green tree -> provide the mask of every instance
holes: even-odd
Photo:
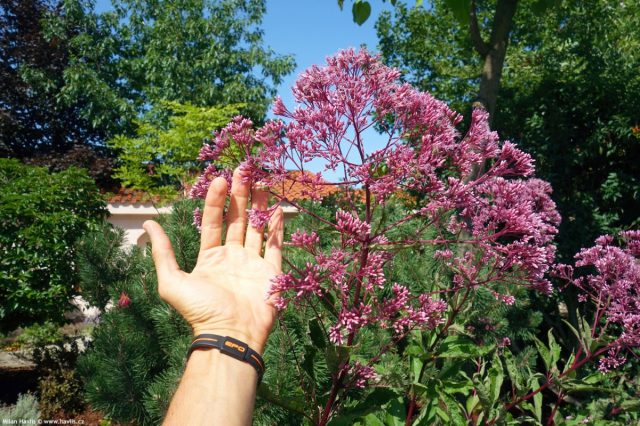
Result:
[[[96,13],[91,0],[63,0],[61,13],[47,20],[47,33],[67,41],[73,47],[70,53],[70,65],[64,72],[65,85],[62,95],[65,100],[85,100],[87,105],[80,113],[96,127],[107,126],[110,135],[127,134],[135,129],[134,121],[165,100],[202,106],[210,106],[243,103],[242,112],[259,121],[263,119],[269,102],[283,76],[292,71],[295,64],[291,57],[277,55],[270,49],[263,46],[263,33],[259,26],[265,10],[265,0],[113,0],[111,12]],[[81,28],[77,35],[70,35],[69,28]]]
[[[168,124],[162,124],[164,120],[148,117],[144,120],[136,121],[135,136],[119,135],[109,141],[109,145],[119,152],[120,164],[114,175],[125,185],[168,196],[175,193],[176,188],[185,188],[200,170],[200,163],[196,160],[204,139],[211,136],[211,131],[225,125],[244,105],[231,105],[220,108],[212,107],[197,107],[192,105],[166,101],[161,103],[162,109],[157,108],[156,112],[162,116],[168,116]]]
[[[0,329],[6,331],[22,325],[44,320],[61,321],[68,306],[69,297],[78,291],[74,244],[76,239],[102,221],[107,213],[104,202],[94,182],[81,170],[73,168],[53,175],[43,168],[22,165],[16,160],[0,159],[0,185],[4,189],[0,194],[0,280]]]
[[[78,114],[79,110],[87,106],[81,99],[71,99],[67,102],[62,102],[61,95],[64,85],[64,73],[69,65],[69,40],[78,33],[78,28],[69,28],[59,37],[47,34],[40,23],[46,16],[59,17],[56,0],[0,0],[0,156],[24,159],[40,154],[48,159],[58,158],[75,144],[92,146],[104,138],[103,130],[92,125]]]
[[[640,37],[632,29],[639,25],[639,1],[613,3],[602,0],[570,0],[541,14],[535,3],[521,5],[514,19],[498,103],[492,126],[504,137],[517,142],[534,155],[538,175],[553,184],[555,199],[564,218],[558,239],[560,256],[566,259],[601,233],[637,225],[640,208],[639,165],[631,160],[638,155],[638,144],[632,130],[638,123],[640,84],[636,66],[640,60]],[[467,31],[456,25],[456,17],[443,1],[433,1],[430,8],[410,8],[398,3],[394,17],[386,12],[376,24],[383,58],[392,65],[400,67],[408,81],[447,101],[460,111],[466,111],[470,100],[474,96],[483,64],[475,53]]]

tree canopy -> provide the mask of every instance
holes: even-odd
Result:
[[[213,107],[196,107],[192,105],[173,102],[161,103],[162,111],[169,114],[169,123],[165,125],[159,124],[157,120],[146,119],[136,122],[135,136],[119,135],[110,140],[109,144],[120,152],[120,163],[115,175],[125,185],[168,196],[175,193],[176,188],[185,188],[195,177],[199,170],[198,154],[205,140],[211,136],[212,132],[226,124],[239,110],[244,105],[229,105],[221,108]]]
[[[105,149],[105,142],[117,135],[134,136],[137,127],[136,120],[147,120],[150,116],[159,123],[168,123],[168,116],[159,117],[162,102],[168,101],[204,107],[244,104],[241,112],[259,122],[263,120],[269,104],[282,77],[294,69],[292,56],[278,55],[265,45],[260,25],[265,9],[265,0],[112,0],[112,10],[98,12],[93,0],[0,0],[0,156],[21,158],[41,157],[37,163],[43,164],[43,157],[55,160],[77,144],[86,145],[98,150],[102,156],[115,154]]]
[[[554,195],[564,219],[559,236],[560,255],[566,257],[574,253],[600,233],[637,226],[640,207],[640,166],[632,160],[638,155],[638,140],[633,131],[639,120],[637,112],[640,108],[640,77],[636,71],[640,60],[640,36],[633,29],[640,25],[640,5],[638,1],[613,3],[602,0],[571,0],[542,14],[532,5],[522,2],[515,16],[493,126],[502,136],[518,143],[535,156],[538,175],[552,183]],[[455,24],[455,17],[444,1],[435,0],[426,8],[412,8],[399,4],[393,15],[385,12],[377,23],[381,51],[387,62],[402,69],[406,80],[452,103],[456,109],[466,113],[475,94],[481,71],[481,63],[473,51],[468,29]],[[479,2],[479,22],[485,22],[483,16],[491,11],[492,3]]]
[[[70,27],[81,27],[84,31],[68,40],[72,45],[70,66],[65,70],[65,97],[71,99],[85,99],[88,106],[81,112],[97,126],[112,126],[111,134],[121,134],[137,118],[162,101],[172,101],[202,106],[245,103],[243,112],[259,120],[263,119],[270,101],[281,78],[293,70],[294,62],[290,56],[282,56],[263,46],[263,33],[259,26],[265,10],[265,0],[189,0],[171,1],[113,0],[113,10],[101,13],[95,12],[89,0],[64,0],[60,16],[47,22],[50,33],[64,37]]]
[[[93,126],[78,112],[87,106],[79,99],[61,99],[61,93],[65,86],[64,73],[69,65],[69,39],[77,34],[77,28],[61,37],[46,34],[41,23],[46,17],[59,13],[54,0],[0,0],[0,156],[20,158],[32,157],[35,153],[48,154],[67,151],[76,143],[91,144],[101,139],[104,135],[99,128]]]

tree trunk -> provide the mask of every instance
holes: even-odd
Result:
[[[498,0],[493,20],[490,41],[486,43],[482,38],[477,21],[475,1],[472,1],[470,27],[472,40],[475,48],[484,60],[478,96],[473,106],[482,108],[488,111],[490,122],[493,118],[496,108],[496,103],[508,44],[509,36],[517,6],[519,0]]]

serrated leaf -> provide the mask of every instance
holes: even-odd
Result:
[[[551,329],[548,332],[548,339],[549,347],[551,358],[550,360],[551,368],[557,367],[557,362],[559,361],[561,353],[561,347],[556,341]]]
[[[479,402],[479,399],[477,395],[471,395],[467,398],[466,405],[466,410],[469,414],[473,412]]]
[[[490,393],[486,386],[482,383],[479,376],[476,373],[473,378],[473,382],[476,393],[479,398],[482,408],[483,412],[488,412],[491,408],[493,404],[491,398]]]
[[[466,420],[462,412],[460,404],[452,397],[442,393],[441,397],[447,406],[448,410],[448,414],[452,420],[451,423],[456,425],[461,424],[467,424]]]
[[[385,426],[384,423],[373,414],[369,414],[364,418],[363,419],[364,426]]]
[[[298,398],[294,395],[288,394],[286,398],[281,398],[272,391],[268,385],[263,381],[259,386],[257,392],[258,396],[268,401],[270,401],[288,410],[289,411],[301,414],[304,414],[307,408],[306,403],[303,399]]]
[[[489,387],[491,399],[493,405],[499,398],[500,394],[500,390],[504,380],[504,372],[500,358],[495,354],[491,367],[488,371],[488,377],[490,381]]]
[[[352,10],[353,18],[354,22],[360,25],[364,24],[370,16],[371,12],[371,6],[368,1],[355,0],[357,1],[353,5]]]
[[[334,418],[330,425],[339,424],[351,425],[355,421],[359,419],[364,419],[379,409],[390,401],[399,396],[397,392],[389,388],[376,388],[363,400],[353,407],[344,409],[339,416]]]
[[[512,383],[515,387],[517,391],[522,391],[525,387],[525,379],[518,368],[515,360],[512,354],[509,350],[505,348],[503,352],[503,357],[505,361],[505,365],[510,379]]]
[[[419,382],[419,379],[420,373],[424,364],[424,362],[418,358],[412,357],[411,360],[411,367],[412,375],[413,375],[412,379],[414,383]]]
[[[392,399],[386,408],[385,424],[389,426],[403,426],[404,424],[405,409],[404,400],[402,397],[398,397],[397,399]]]
[[[581,333],[569,322],[568,321],[563,319],[563,322],[566,324],[576,337],[577,339],[583,347],[585,349],[586,349]]]
[[[305,350],[302,365],[303,370],[315,381],[314,359],[315,353],[316,355],[317,349],[312,345],[304,345]]]
[[[552,358],[550,350],[545,346],[545,344],[536,337],[534,337],[534,342],[543,361],[544,362],[546,371],[550,371],[552,367]]]

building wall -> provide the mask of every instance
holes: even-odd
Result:
[[[109,203],[108,208],[110,215],[107,221],[116,226],[125,230],[125,243],[129,245],[136,245],[140,247],[144,247],[149,242],[149,238],[142,226],[145,221],[150,219],[154,219],[161,214],[170,213],[172,207],[165,207],[157,209],[151,205]],[[283,203],[282,207],[285,221],[287,221],[296,215],[299,211],[294,207],[287,203]]]
[[[151,205],[126,205],[109,203],[108,207],[110,214],[108,222],[125,230],[125,243],[129,245],[137,245],[141,247],[145,246],[149,241],[148,236],[141,225],[148,219],[154,219],[161,214],[171,212],[171,207],[165,207],[157,209]]]

